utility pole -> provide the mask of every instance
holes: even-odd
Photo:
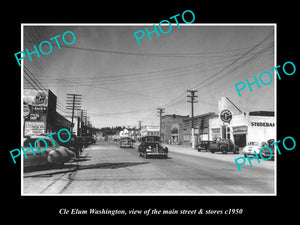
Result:
[[[165,109],[163,108],[157,108],[158,111],[157,112],[159,113],[160,121],[159,132],[160,138],[161,136],[161,118],[162,112],[163,114]]]
[[[190,100],[186,102],[190,102],[191,104],[191,119],[192,133],[191,137],[192,141],[192,146],[193,150],[195,148],[195,144],[194,129],[194,103],[197,103],[197,101],[195,101],[195,97],[196,98],[199,96],[195,96],[195,92],[197,92],[197,90],[187,90],[187,92],[190,92],[190,95],[186,96],[190,98]]]
[[[139,126],[137,134],[137,139],[139,142],[142,135],[141,134],[142,122],[144,121],[138,121],[138,125],[139,123],[138,127]]]
[[[86,123],[85,125],[84,120],[87,116],[87,110],[81,110],[81,127],[80,134],[82,137],[85,132],[85,127]]]
[[[74,122],[73,124],[74,117],[74,111],[76,110],[80,110],[81,108],[81,95],[75,94],[67,94],[67,104],[66,109],[71,110],[72,110],[72,118],[71,120],[72,124],[70,130],[72,134],[73,131]]]
[[[141,126],[143,121],[138,121],[139,127],[140,130],[141,128]]]

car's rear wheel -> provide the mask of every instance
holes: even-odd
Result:
[[[221,150],[222,154],[227,154],[226,148],[224,147],[222,147]]]

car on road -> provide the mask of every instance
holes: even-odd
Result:
[[[147,158],[150,156],[159,156],[164,158],[168,158],[168,149],[167,147],[162,145],[161,138],[158,136],[145,136],[141,138],[141,143],[138,147],[138,149],[139,155],[144,157]]]
[[[133,148],[133,146],[134,140],[128,137],[124,137],[120,139],[120,148]]]
[[[246,153],[249,156],[255,156],[255,155],[254,151],[261,159],[261,156],[266,159],[269,159],[274,160],[274,145],[270,145],[274,142],[274,139],[269,139],[267,142],[263,141],[252,141],[247,144],[243,149],[244,156],[246,157]],[[260,153],[260,149],[264,147],[269,147],[269,149],[268,148],[264,148]],[[268,150],[271,149],[271,153],[270,150]],[[271,155],[272,153],[272,157]]]
[[[267,159],[271,158],[269,159],[274,160],[275,153],[274,152],[274,145],[272,145],[275,141],[274,139],[271,139],[267,140],[267,146],[271,149],[271,153],[269,149],[265,148],[261,151],[261,155],[266,159]],[[271,155],[272,153],[272,157]]]
[[[42,135],[40,136],[25,136],[24,139],[23,148],[26,153],[27,159],[24,154],[24,167],[36,166],[43,165],[54,165],[52,166],[62,165],[66,162],[70,160],[71,158],[75,157],[75,153],[71,151],[67,148],[58,144],[54,139],[52,143],[52,141],[50,137],[46,137]],[[45,140],[47,144],[47,148],[44,152],[43,149],[45,149],[45,143],[42,141],[38,141],[36,144],[37,148],[43,152],[41,152],[37,151],[34,146],[35,143],[37,139],[41,139],[41,138]],[[30,150],[31,145],[34,151]],[[55,145],[54,147],[53,143],[54,141]],[[28,150],[27,152],[25,151]]]
[[[218,152],[222,152],[223,154],[227,154],[229,152],[233,152],[235,154],[239,154],[239,147],[237,145],[233,144],[232,140],[228,139],[220,139],[213,141],[208,144],[208,150],[212,153]]]
[[[249,141],[245,147],[244,147],[242,151],[245,157],[247,156],[245,155],[251,156],[255,156],[255,153],[259,156],[260,149],[263,147],[267,146],[267,143],[264,141],[250,141],[250,143]]]
[[[213,141],[200,141],[200,142],[197,146],[197,150],[199,151],[204,150],[208,151],[208,148],[209,144]]]

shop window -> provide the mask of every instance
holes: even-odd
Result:
[[[178,129],[179,128],[175,127],[173,129],[172,127],[171,133],[174,134],[178,134]]]

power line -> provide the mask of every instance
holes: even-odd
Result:
[[[41,84],[41,83],[36,77],[33,72],[30,71],[26,66],[25,64],[24,67],[25,70],[24,71],[27,76],[34,82],[37,88],[36,89],[36,90],[41,91],[43,91],[46,95],[46,91],[45,90],[49,89],[45,87]],[[67,112],[64,108],[65,108],[61,102],[60,102],[58,98],[57,99],[57,105],[55,106],[62,106],[60,107],[64,109],[59,109],[60,111]]]
[[[119,51],[100,49],[82,47],[74,46],[61,45],[60,43],[60,47],[65,48],[81,50],[99,53],[103,53],[114,54],[130,56],[135,56],[156,57],[181,57],[179,58],[186,57],[193,57],[212,58],[225,57],[217,54],[221,54],[230,52],[234,52],[250,48],[253,46],[248,47],[235,49],[227,50],[220,50],[208,52],[188,53],[141,53],[125,51]],[[35,42],[31,40],[29,40],[25,40],[25,42]],[[50,43],[54,46],[58,46],[56,44],[52,43]],[[233,55],[237,57],[238,54]]]
[[[245,57],[259,46],[261,45],[273,35],[272,31],[269,35],[253,47],[249,50],[247,52],[243,53],[243,55],[234,60],[230,63],[217,72],[203,80],[194,86],[192,89],[199,89],[199,86],[204,85],[204,83],[211,79],[215,77],[221,76],[224,71],[228,68],[232,66],[244,57]],[[181,101],[183,98],[184,100],[185,91],[178,96],[163,106],[163,107],[167,107],[171,104],[175,102],[175,103]],[[221,78],[223,79],[224,78],[224,74]],[[240,64],[236,66],[237,67],[239,67]],[[265,47],[264,50],[265,51],[266,51]],[[252,60],[254,59],[250,57]],[[226,74],[229,75],[229,73]],[[272,42],[271,45],[273,44]]]

